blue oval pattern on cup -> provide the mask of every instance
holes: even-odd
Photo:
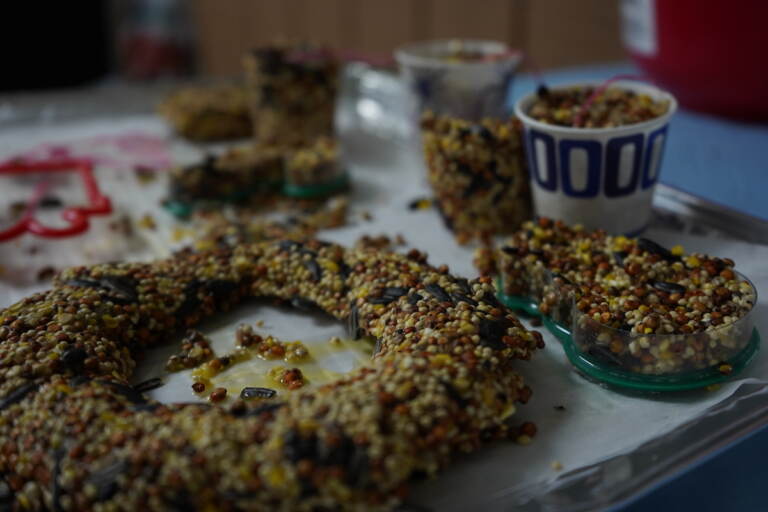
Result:
[[[660,166],[667,134],[668,123],[646,135],[641,133],[611,138],[606,141],[561,138],[557,140],[549,134],[535,129],[526,128],[525,135],[527,154],[531,177],[542,188],[552,192],[561,191],[567,196],[577,198],[590,198],[602,195],[609,197],[621,197],[633,194],[640,188],[645,189],[652,187],[658,179]],[[576,178],[571,168],[571,158],[573,150],[582,150],[586,156],[586,179]],[[629,169],[624,169],[622,154],[628,146],[634,149]],[[578,181],[585,182],[580,186],[574,185]],[[621,176],[630,176],[622,181]],[[537,147],[543,147],[543,151],[539,151]]]

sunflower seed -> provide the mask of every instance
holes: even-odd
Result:
[[[615,251],[612,253],[615,261],[618,266],[623,267],[624,265],[624,260],[628,255],[629,254],[625,251]]]
[[[277,391],[273,389],[262,387],[246,387],[241,390],[240,397],[245,400],[256,398],[272,398],[277,395]]]
[[[687,292],[686,288],[683,286],[675,283],[662,281],[652,280],[651,285],[655,288],[661,291],[671,294],[677,293],[683,295]]]
[[[31,382],[20,387],[14,390],[0,401],[0,411],[1,411],[23,400],[28,394],[37,390],[40,385],[38,382]]]
[[[303,260],[304,267],[305,266],[312,276],[312,280],[316,282],[320,281],[322,277],[322,269],[319,265],[315,259]]]
[[[141,393],[145,393],[163,386],[164,382],[161,377],[154,377],[136,384],[132,386],[137,392]]]
[[[506,348],[506,344],[501,339],[506,333],[506,328],[502,323],[488,319],[481,319],[478,326],[478,333],[480,337],[480,343],[493,349],[498,350]]]
[[[352,303],[350,307],[350,313],[347,319],[347,328],[349,336],[354,340],[360,339],[363,334],[362,330],[359,324],[359,312],[358,308],[356,304]]]
[[[664,259],[669,261],[673,261],[678,259],[667,249],[653,241],[649,239],[643,238],[639,238],[637,242],[638,247],[642,250],[648,253],[652,254],[656,254],[660,256]]]
[[[505,246],[500,249],[505,253],[505,254],[513,256],[517,255],[519,252],[519,248],[510,246]]]
[[[69,370],[80,370],[87,357],[87,353],[83,348],[75,347],[64,351],[61,356],[61,361]]]
[[[471,298],[463,294],[459,293],[452,293],[451,296],[452,298],[456,303],[461,302],[465,302],[471,305],[472,306],[478,306],[478,302]]]
[[[425,285],[424,289],[435,297],[438,301],[443,302],[452,302],[452,301],[448,293],[439,285],[435,283]]]
[[[408,297],[407,300],[410,305],[416,305],[419,301],[423,299],[423,298],[420,294],[413,292],[415,293],[411,293]]]

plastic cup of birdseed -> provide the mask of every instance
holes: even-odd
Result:
[[[635,235],[642,231],[650,220],[653,193],[658,179],[670,119],[677,109],[677,102],[672,95],[651,85],[630,81],[617,81],[604,88],[597,83],[567,85],[549,89],[543,88],[515,102],[515,113],[524,125],[524,137],[536,215],[562,220],[570,224],[581,224],[590,229],[602,228],[613,234]]]
[[[501,42],[478,40],[435,40],[404,45],[395,51],[395,57],[399,65],[401,77],[412,94],[414,119],[418,119],[421,112],[428,110],[441,115],[447,115],[477,122],[484,118],[504,118],[509,114],[506,101],[513,77],[522,59],[522,53]]]

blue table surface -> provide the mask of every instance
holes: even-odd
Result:
[[[690,193],[764,220],[768,220],[768,201],[764,195],[768,190],[768,124],[747,123],[691,111],[681,107],[671,120],[669,137],[663,158],[660,181]],[[618,74],[640,74],[638,69],[628,64],[614,64],[608,65],[561,69],[545,72],[543,77],[548,86],[586,81],[601,81]],[[514,81],[511,94],[513,101],[535,90],[538,84],[530,74],[520,74]]]
[[[672,120],[660,176],[661,182],[758,218],[768,221],[768,138],[768,124],[753,124],[717,117],[680,108]],[[708,511],[768,511],[768,495],[766,491],[768,468],[763,455],[768,452],[768,426],[719,451],[708,455],[694,465],[668,477],[629,502],[613,509],[622,512],[643,512],[651,510]],[[548,85],[585,81],[601,81],[618,74],[638,74],[638,69],[627,63],[556,70],[543,74]],[[538,84],[530,74],[520,74],[513,85],[511,95],[512,102],[536,89]]]

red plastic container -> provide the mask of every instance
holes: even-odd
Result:
[[[731,3],[718,0],[622,0],[623,37],[625,46],[636,63],[650,78],[675,95],[682,105],[688,108],[714,114],[756,121],[768,121],[768,27],[768,0],[739,0]]]

